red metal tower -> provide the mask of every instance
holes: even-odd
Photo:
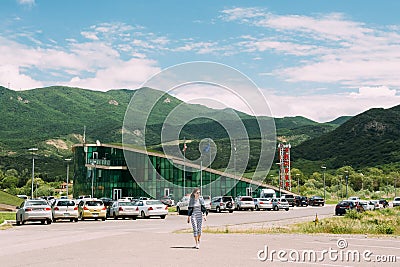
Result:
[[[291,145],[289,144],[284,144],[280,143],[278,146],[279,152],[279,158],[280,178],[279,176],[280,183],[280,187],[286,190],[291,191],[291,181],[290,160],[290,151]]]

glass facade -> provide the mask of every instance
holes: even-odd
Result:
[[[260,184],[240,177],[238,178],[231,175],[207,168],[200,171],[200,166],[186,164],[181,160],[174,160],[174,164],[162,154],[150,153],[134,149],[124,148],[120,146],[101,144],[103,145],[77,145],[73,146],[74,154],[74,197],[81,195],[92,195],[97,198],[104,197],[116,199],[127,196],[134,197],[152,197],[158,199],[166,195],[172,195],[176,201],[196,187],[200,187],[204,195],[216,196],[221,195],[229,195],[233,196],[244,195],[254,195],[258,189],[265,188]]]

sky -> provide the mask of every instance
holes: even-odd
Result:
[[[136,89],[145,84],[148,79],[168,68],[188,62],[213,62],[225,65],[238,71],[253,82],[262,93],[268,103],[271,115],[275,117],[302,116],[320,122],[326,122],[341,116],[353,116],[372,108],[388,108],[400,104],[400,18],[400,1],[345,0],[331,1],[308,0],[252,1],[187,1],[71,0],[65,1],[35,0],[1,0],[0,8],[0,85],[17,91],[56,85],[70,86],[103,91],[123,88]],[[195,86],[190,90],[181,90],[174,95],[185,101],[194,102],[196,98],[207,98],[222,102],[224,106],[243,110],[237,98],[228,95],[216,97],[211,88]]]

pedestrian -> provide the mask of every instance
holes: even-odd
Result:
[[[200,198],[200,193],[201,193],[199,188],[195,188],[191,193],[188,208],[188,212],[187,223],[191,222],[193,230],[193,233],[195,241],[195,248],[199,250],[200,244],[200,240],[202,232],[202,225],[203,219],[206,221],[207,210],[205,206],[203,198]]]

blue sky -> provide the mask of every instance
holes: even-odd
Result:
[[[263,93],[274,117],[293,116],[301,115],[320,122],[328,121],[343,115],[355,115],[373,107],[387,108],[400,104],[400,15],[400,2],[388,0],[374,1],[314,1],[310,0],[274,1],[82,1],[1,0],[0,8],[0,85],[16,90],[22,90],[54,85],[65,85],[104,91],[119,88],[136,89],[155,74],[173,65],[194,61],[210,61],[225,64],[238,70],[255,82]],[[224,99],[224,105],[241,109],[236,99],[219,95],[210,90],[198,88],[189,92],[178,92],[176,96],[186,101],[193,101],[196,97]]]

